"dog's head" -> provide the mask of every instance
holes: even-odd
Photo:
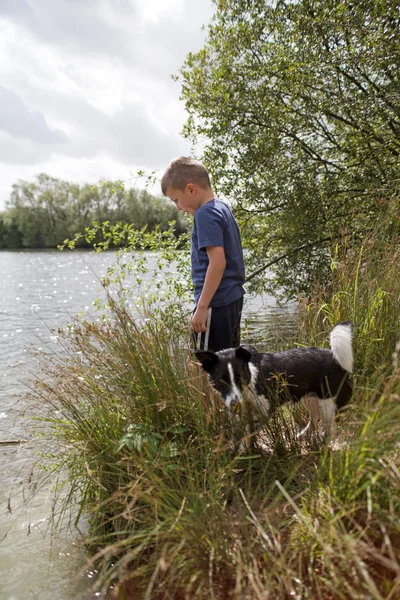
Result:
[[[196,351],[196,357],[200,362],[204,370],[208,373],[210,381],[216,390],[221,394],[226,409],[237,412],[243,400],[242,391],[244,386],[250,384],[251,376],[249,365],[252,356],[250,349],[241,346],[234,349],[223,350],[216,353],[209,351]]]

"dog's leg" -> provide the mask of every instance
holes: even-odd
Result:
[[[252,404],[257,414],[265,418],[269,417],[270,411],[270,402],[267,397],[261,394],[257,394],[253,391],[249,390],[248,398]]]
[[[270,401],[263,395],[258,395],[252,388],[248,387],[243,391],[244,400],[244,404],[247,408],[246,415],[247,424],[246,428],[248,433],[248,446],[250,447],[256,445],[257,435],[262,429],[262,425],[270,413]]]
[[[320,416],[322,421],[325,434],[324,437],[324,442],[328,445],[333,438],[335,433],[336,427],[335,415],[336,409],[336,405],[335,401],[331,398],[327,398],[325,399],[319,399],[318,404]]]
[[[243,430],[242,415],[235,413],[229,409],[225,408],[225,414],[230,424],[232,435],[229,441],[229,449],[234,452],[245,453],[248,448],[248,442],[249,436],[248,434],[243,437]],[[248,429],[246,426],[246,431]]]
[[[307,410],[309,414],[310,419],[306,427],[301,430],[297,436],[299,438],[305,435],[305,434],[309,429],[311,425],[312,432],[317,431],[318,423],[320,419],[319,408],[319,397],[315,394],[309,394],[301,397],[301,402]]]

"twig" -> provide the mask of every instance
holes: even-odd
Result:
[[[19,439],[21,440],[0,440],[0,445],[9,445],[16,444],[27,443],[31,441],[32,440]]]

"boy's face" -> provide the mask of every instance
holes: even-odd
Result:
[[[178,209],[193,215],[200,206],[200,200],[198,196],[198,189],[196,185],[189,183],[184,190],[179,190],[171,188],[168,188],[165,195],[174,202]]]

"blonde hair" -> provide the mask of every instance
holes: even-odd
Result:
[[[166,170],[161,180],[161,187],[163,195],[165,195],[168,189],[184,190],[187,184],[193,183],[202,188],[211,188],[210,178],[206,168],[200,161],[186,157],[180,157],[171,161]]]

